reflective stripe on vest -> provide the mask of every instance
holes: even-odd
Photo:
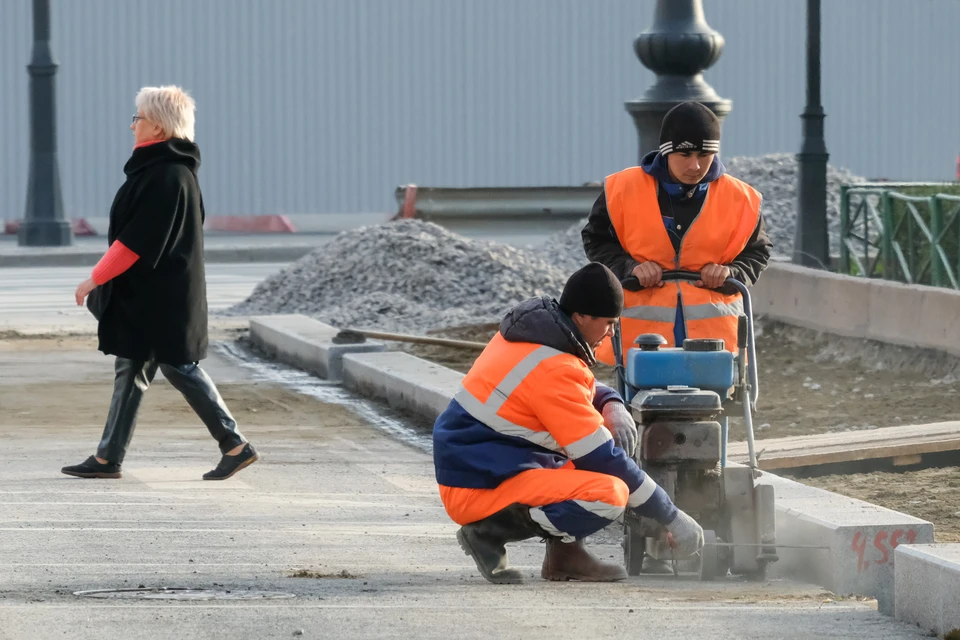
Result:
[[[560,351],[546,346],[540,346],[520,360],[495,387],[485,402],[482,402],[465,388],[461,386],[454,398],[468,414],[500,434],[521,438],[549,450],[564,454],[571,459],[576,459],[588,454],[612,438],[611,433],[602,425],[592,433],[564,447],[560,446],[549,432],[536,430],[506,420],[498,414],[513,392],[536,367],[547,359],[560,355],[567,355]]]
[[[690,305],[685,305],[683,309],[684,319],[689,320],[700,320],[725,317],[737,317],[744,314],[744,309],[742,300],[738,298],[727,302],[717,301],[719,302]],[[676,308],[656,306],[635,306],[624,309],[622,317],[638,320],[645,320],[655,322],[674,322],[676,315]]]

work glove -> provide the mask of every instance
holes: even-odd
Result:
[[[605,404],[602,411],[605,426],[613,435],[615,444],[625,451],[628,456],[633,457],[637,443],[638,432],[632,416],[623,403],[616,401],[610,401]]]
[[[691,517],[681,510],[678,509],[677,514],[673,521],[665,526],[667,530],[672,536],[676,546],[677,555],[682,557],[692,555],[701,550],[704,544],[704,535],[702,527]]]

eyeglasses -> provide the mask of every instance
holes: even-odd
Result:
[[[144,120],[148,119],[140,116],[135,114],[132,118],[132,124],[134,124],[135,125],[138,120]]]

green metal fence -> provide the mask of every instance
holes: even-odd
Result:
[[[853,275],[960,289],[960,183],[868,183],[841,186],[841,222],[840,271]]]

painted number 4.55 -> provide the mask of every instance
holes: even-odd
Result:
[[[898,545],[903,543],[912,544],[915,540],[917,535],[916,531],[911,529],[906,531],[898,529],[890,533],[883,530],[877,532],[872,541],[871,558],[867,557],[867,547],[868,537],[858,530],[854,536],[851,547],[857,554],[858,562],[857,572],[862,574],[871,564],[884,565],[892,559],[892,552]],[[878,553],[872,551],[876,549]]]

